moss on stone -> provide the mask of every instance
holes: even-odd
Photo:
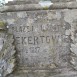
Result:
[[[46,6],[46,7],[43,8],[43,10],[48,10],[50,8]]]
[[[6,23],[2,21],[0,21],[0,29],[5,29],[6,27]]]

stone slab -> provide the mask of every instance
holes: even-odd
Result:
[[[6,5],[0,8],[0,12],[3,12],[1,13],[6,12],[12,12],[25,11],[35,11],[39,10],[37,11],[42,10],[55,10],[59,9],[57,10],[62,9],[77,9],[77,2],[65,2],[67,3],[61,2],[57,2],[59,3],[53,3],[47,6],[45,4],[45,6],[39,3],[37,4],[33,3],[35,4],[20,4],[10,5]],[[24,3],[25,3],[25,2],[24,1]]]
[[[69,53],[69,47],[70,41],[68,35],[66,39],[66,37],[65,32],[71,28],[71,25],[67,22],[66,22],[61,14],[61,12],[57,11],[42,11],[44,10],[40,11],[24,12],[20,12],[16,13],[16,17],[13,12],[10,14],[15,16],[15,19],[11,18],[13,19],[7,19],[7,21],[10,25],[10,30],[11,30],[15,37],[16,42],[15,42],[17,49],[17,50],[19,53],[18,58],[19,56],[19,63],[17,64],[24,66],[25,64],[25,67],[32,67],[36,69],[40,69],[41,68],[45,69],[56,67],[55,65],[60,65],[60,64],[63,66],[64,63],[64,67],[66,64],[66,62],[65,62],[62,64],[62,62],[60,62],[60,59],[63,54],[64,54],[64,55]],[[61,53],[62,55],[58,54]],[[11,17],[10,15],[9,17]]]
[[[73,22],[77,20],[77,9],[61,9],[57,9],[55,10],[44,10],[32,11],[28,11],[10,12],[0,13],[0,20],[6,21],[8,24],[9,28],[9,32],[12,33],[13,33],[15,41],[15,45],[17,52],[17,63],[16,70],[9,76],[12,77],[76,77],[77,75],[75,70],[71,67],[69,62],[70,56],[69,57],[70,53],[71,40],[70,33],[67,31],[71,29],[74,24],[75,23]]]
[[[49,1],[56,2],[66,2],[75,1],[77,0],[51,0]],[[32,3],[38,2],[42,0],[13,0],[16,1],[24,1],[28,2],[28,1]]]

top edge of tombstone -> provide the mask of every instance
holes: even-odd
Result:
[[[40,1],[39,2],[37,0],[35,0],[35,2],[34,1],[33,2],[30,2],[31,0],[28,0],[29,1],[25,0],[25,1],[11,1],[6,4],[5,4],[5,6],[4,6],[0,9],[0,12],[18,12],[18,11],[34,11],[34,10],[54,10],[54,9],[77,9],[77,1],[74,0],[74,1],[71,0],[71,1],[68,1],[66,0],[66,2],[63,2],[62,0],[58,2],[58,1],[57,2],[52,2],[50,1],[50,3],[49,4],[46,4],[46,2],[45,2],[45,5],[43,5],[42,3],[40,3]],[[34,2],[34,3],[33,2]]]
[[[77,1],[75,0],[12,0],[15,1],[24,1],[32,3],[43,1],[47,1],[56,2],[66,2]]]
[[[9,1],[9,2],[5,4],[7,5],[14,5],[27,4],[37,4],[41,1],[44,1],[42,0],[14,0],[13,1]],[[76,2],[77,0],[44,0],[47,1],[51,1],[52,3],[61,2],[65,2],[63,3],[70,2]]]

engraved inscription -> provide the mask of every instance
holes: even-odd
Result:
[[[69,40],[69,36],[67,35],[66,37],[65,33],[66,29],[69,29],[70,27],[69,23],[68,23],[61,18],[57,20],[58,19],[53,19],[53,18],[50,20],[46,18],[46,20],[43,16],[41,19],[41,16],[39,16],[43,14],[41,14],[38,16],[37,16],[35,21],[35,18],[30,18],[26,18],[26,23],[24,22],[17,26],[17,25],[10,26],[10,29],[12,33],[13,33],[15,38],[15,42],[16,48],[18,52],[19,63],[17,64],[20,66],[32,67],[37,68],[48,68],[52,67],[53,64],[61,66],[67,66],[67,59],[64,57],[67,57],[67,53],[68,55],[70,50],[69,47],[68,48],[70,42]],[[20,20],[25,21],[25,19],[22,19]],[[29,22],[29,19],[31,20]],[[30,16],[32,17],[32,15]]]

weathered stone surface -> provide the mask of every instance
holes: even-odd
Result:
[[[33,3],[41,1],[42,0],[13,0],[16,1],[24,1],[28,2]],[[66,2],[75,1],[77,0],[51,0],[49,1],[56,2]]]
[[[15,61],[15,55],[14,57],[15,52],[14,48],[13,43],[14,42],[13,35],[12,35],[8,33],[7,32],[7,24],[4,23],[6,22],[0,21],[0,77],[7,77],[5,76],[11,73],[12,73],[13,69],[14,71]]]
[[[0,13],[0,20],[6,21],[8,24],[9,28],[9,32],[12,33],[13,33],[15,41],[15,46],[17,51],[17,55],[16,60],[17,58],[17,63],[16,68],[13,73],[8,76],[9,77],[77,77],[77,51],[76,53],[77,47],[77,7],[76,2],[71,2],[65,3],[61,2],[63,3],[55,3],[49,8],[45,9],[40,6],[38,5],[40,4],[27,4],[20,6],[22,5],[8,6],[8,7],[3,13]],[[9,10],[7,10],[8,9],[10,9],[10,13]],[[50,9],[50,10],[48,10],[46,9]],[[55,9],[53,10],[51,10],[51,9]],[[41,9],[38,9],[39,8]]]
[[[76,71],[74,71],[72,66],[71,65],[69,61],[70,57],[69,55],[70,55],[71,38],[70,37],[71,32],[70,32],[72,27],[71,26],[73,25],[73,21],[77,19],[77,11],[76,9],[72,10],[67,9],[65,10],[48,10],[50,11],[43,10],[37,11],[33,11],[9,12],[5,13],[6,15],[6,21],[7,21],[10,28],[9,31],[13,33],[16,41],[15,41],[17,52],[17,62],[18,60],[17,67],[15,73],[10,75],[10,77],[17,77],[15,76],[22,77],[27,76],[31,77],[33,76],[42,77],[46,76],[47,77],[64,77],[62,76],[69,77],[76,77]],[[23,73],[25,74],[22,74]]]
[[[14,1],[10,1],[7,3],[5,4],[8,5],[14,5],[27,4],[40,4],[38,3],[42,1],[40,0],[22,0],[18,1],[20,0],[16,0]],[[63,3],[70,2],[76,2],[76,0],[52,0],[48,2],[54,3],[58,2],[56,3],[61,2],[65,2]],[[42,0],[43,4],[45,1],[43,2]]]
[[[49,6],[43,6],[39,3],[40,4],[25,4],[21,5],[23,4],[17,5],[19,4],[13,5],[9,6],[11,5],[7,5],[5,6],[0,8],[0,12],[11,12],[24,11],[29,11],[42,10],[47,10],[60,9],[77,9],[77,2],[66,2],[68,3],[60,2],[61,3],[57,2],[59,3],[53,3]]]

